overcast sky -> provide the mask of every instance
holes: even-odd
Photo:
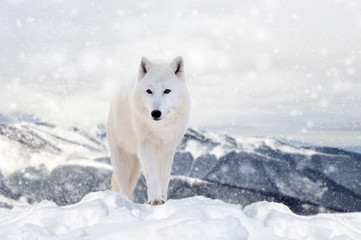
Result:
[[[109,1],[98,0],[50,1],[29,1],[13,0],[0,2],[0,108],[0,112],[27,112],[56,123],[93,125],[106,121],[109,101],[118,85],[136,76],[141,56],[153,58],[172,58],[179,55],[184,56],[187,81],[193,100],[191,127],[199,129],[215,130],[236,135],[261,135],[291,137],[304,141],[331,145],[361,145],[361,2],[350,0],[319,1],[315,0],[285,1],[272,0],[196,1]]]

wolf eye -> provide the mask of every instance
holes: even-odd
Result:
[[[171,90],[170,89],[166,89],[164,92],[164,94],[167,94],[171,92]]]
[[[149,89],[148,89],[145,91],[149,94],[152,94],[152,91]]]

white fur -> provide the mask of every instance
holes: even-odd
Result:
[[[137,79],[131,86],[122,88],[111,103],[107,128],[107,136],[113,168],[112,189],[131,196],[140,175],[141,168],[146,179],[148,190],[148,202],[154,205],[166,202],[172,164],[176,148],[188,127],[190,111],[190,97],[185,83],[183,61],[180,56],[171,61],[150,61],[143,57]],[[159,110],[162,114],[159,120],[154,120],[151,114],[155,110]],[[163,92],[167,89],[172,90],[167,94]],[[147,94],[148,88],[152,93]]]

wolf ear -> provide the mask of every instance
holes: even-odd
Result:
[[[149,70],[152,65],[152,63],[147,59],[148,58],[142,57],[140,67],[139,69],[138,80],[144,77],[144,76]]]
[[[182,57],[181,56],[177,56],[172,62],[171,65],[170,65],[175,75],[182,80],[184,80],[184,62]]]

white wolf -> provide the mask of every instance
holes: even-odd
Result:
[[[184,70],[184,65],[182,57],[177,57],[172,61],[150,61],[143,56],[136,81],[128,87],[123,88],[117,95],[111,103],[107,128],[107,136],[113,169],[112,184],[112,189],[131,196],[140,175],[141,168],[146,179],[148,191],[148,203],[154,205],[163,204],[167,199],[167,194],[172,164],[176,148],[188,127],[190,112],[190,97],[185,83]]]

